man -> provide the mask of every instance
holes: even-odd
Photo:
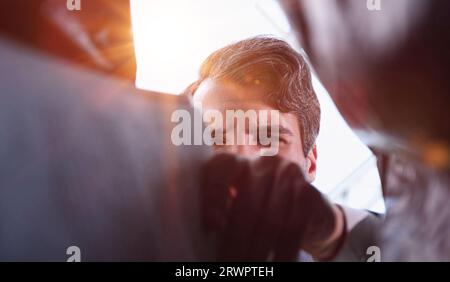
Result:
[[[289,199],[284,203],[281,199],[299,191],[299,200],[293,205],[298,207],[298,215],[308,213],[309,220],[299,218],[292,223],[297,226],[295,231],[284,233],[289,238],[297,231],[303,242],[293,242],[293,246],[308,251],[316,260],[328,260],[334,258],[345,242],[346,228],[352,228],[370,213],[363,211],[347,211],[347,221],[341,207],[328,203],[315,188],[308,184],[316,178],[317,156],[315,141],[319,131],[320,117],[320,106],[312,86],[309,68],[302,56],[290,47],[286,42],[271,37],[255,37],[235,43],[218,50],[209,56],[201,66],[199,79],[188,88],[187,92],[193,96],[194,102],[201,103],[204,110],[216,109],[223,113],[229,110],[279,110],[279,124],[270,124],[279,128],[279,139],[278,158],[256,159],[249,164],[244,161],[234,161],[231,156],[221,155],[211,162],[208,177],[212,182],[206,189],[217,189],[217,182],[222,179],[224,188],[230,184],[241,187],[231,189],[231,203],[222,212],[228,214],[236,211],[236,222],[228,218],[227,227],[222,226],[218,228],[224,235],[224,244],[221,250],[223,259],[245,259],[266,260],[272,255],[281,260],[292,259],[293,253],[289,250],[277,253],[279,239],[275,239],[271,243],[263,242],[266,238],[250,247],[257,237],[279,237],[284,235],[269,233],[282,225],[278,221],[282,221],[296,208],[291,208],[288,203]],[[230,133],[224,130],[223,135],[228,143],[217,147],[222,151],[250,158],[257,157],[264,146],[259,143],[255,145],[237,145],[226,137]],[[273,218],[273,228],[258,228],[258,225],[269,225],[269,220],[254,210],[256,216],[243,219],[242,214],[247,215],[253,211],[238,211],[239,201],[245,198],[243,190],[253,185],[259,190],[249,193],[248,201],[243,200],[243,210],[255,204],[255,209],[267,211],[266,215]],[[269,212],[271,199],[257,202],[258,194],[269,195],[275,199],[277,205],[285,206],[277,209],[279,212],[288,206],[292,210],[274,215]],[[233,173],[217,173],[224,168],[229,172],[234,170],[241,175],[240,181],[229,178]],[[359,260],[363,257],[347,254],[341,259],[350,260]],[[253,224],[257,227],[249,229],[247,239],[239,229],[244,229]],[[301,179],[300,188],[291,188],[293,179]],[[244,133],[246,140],[259,137],[251,135],[247,127]],[[311,229],[309,238],[303,234],[307,228]],[[297,164],[297,169],[293,168],[286,160]],[[212,226],[221,219],[211,218]],[[277,176],[277,171],[285,175],[284,179]],[[300,221],[306,221],[316,218],[303,226]],[[281,186],[286,187],[285,195],[281,195],[283,190]],[[259,131],[263,129],[259,120]],[[249,247],[246,252],[241,249]],[[310,203],[315,204],[307,209]],[[365,253],[365,249],[357,252]],[[253,172],[260,174],[255,177]],[[260,179],[266,179],[260,184]],[[266,234],[264,230],[271,230]],[[265,177],[259,176],[266,173]]]

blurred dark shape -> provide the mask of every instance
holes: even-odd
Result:
[[[201,146],[175,146],[171,141],[171,132],[174,125],[169,119],[175,109],[184,109],[192,114],[192,108],[185,97],[156,94],[136,90],[132,84],[68,65],[41,54],[0,39],[0,148],[0,261],[64,261],[69,257],[65,250],[73,245],[81,248],[81,261],[210,260],[215,249],[200,227],[199,194],[200,167],[210,152]]]
[[[136,70],[136,66],[132,33],[130,7],[129,0],[81,0],[81,11],[71,11],[67,9],[67,0],[5,0],[0,3],[0,34],[26,45],[65,59],[105,73],[127,79],[134,82]]]
[[[299,247],[308,252],[315,251],[334,229],[336,222],[332,204],[320,192],[307,182],[299,166],[279,156],[266,157],[250,159],[238,157],[234,154],[224,153],[218,153],[206,163],[203,183],[204,187],[201,194],[203,199],[205,228],[218,234],[218,261],[295,261],[299,255]],[[230,194],[230,184],[235,190],[235,197]]]
[[[200,165],[210,152],[203,147],[175,147],[171,141],[171,114],[176,109],[193,110],[186,98],[138,91],[133,85],[136,68],[128,0],[82,0],[81,11],[68,11],[65,0],[7,0],[0,3],[0,171],[0,261],[65,261],[70,255],[65,252],[71,246],[80,247],[82,261],[167,260],[207,260],[213,257],[214,248],[200,226],[200,215],[198,199]],[[76,68],[74,63],[85,67]]]
[[[356,0],[330,1],[312,1],[282,0],[281,2],[317,74],[326,87],[343,116],[356,132],[368,145],[386,150],[398,149],[406,150],[420,158],[425,158],[428,146],[442,146],[445,153],[449,154],[450,126],[449,120],[450,90],[449,70],[450,66],[450,20],[448,16],[450,9],[450,2],[443,0],[413,0],[381,1],[381,10],[370,11],[366,1]],[[436,164],[448,168],[450,164],[448,160]]]
[[[378,158],[383,175],[382,179],[387,211],[386,220],[378,235],[381,246],[381,256],[383,261],[450,261],[450,208],[449,204],[450,196],[450,175],[449,171],[435,169],[403,154],[379,154]]]
[[[372,148],[378,156],[381,177],[388,210],[386,225],[381,233],[385,243],[382,249],[382,260],[450,260],[450,206],[448,202],[450,194],[450,117],[450,1],[440,0],[411,0],[377,1],[347,0],[337,1],[279,0],[289,20],[320,79],[327,89],[345,119],[366,144]],[[376,10],[376,1],[381,3],[380,10]]]

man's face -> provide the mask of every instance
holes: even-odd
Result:
[[[268,111],[277,109],[263,102],[264,87],[256,82],[253,86],[243,86],[230,82],[207,79],[201,83],[194,95],[194,103],[201,103],[204,110],[219,110],[225,118],[227,110],[240,110],[244,111],[253,110],[258,113],[263,110]],[[303,152],[303,147],[299,123],[297,117],[291,113],[285,113],[279,112],[279,121],[275,124],[269,119],[268,123],[260,120],[257,114],[256,126],[258,130],[265,130],[269,127],[277,126],[279,128],[278,132],[278,155],[290,160],[298,164],[304,172],[306,179],[310,182],[314,181],[316,170],[316,159],[317,155],[315,146],[306,157]],[[237,145],[235,140],[229,140],[228,136],[232,135],[236,138],[238,132],[229,132],[230,129],[221,124],[217,129],[223,131],[224,141],[224,145],[216,146],[219,149],[247,157],[255,157],[260,156],[260,150],[265,147],[258,142],[257,145],[250,145],[249,139],[258,139],[258,134],[252,137],[251,130],[248,130],[249,122],[242,133],[245,139],[244,145]],[[237,130],[237,126],[233,126],[232,130]],[[268,132],[270,135],[270,128]]]

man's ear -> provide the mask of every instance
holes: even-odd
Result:
[[[308,182],[312,182],[315,180],[317,167],[317,149],[315,143],[314,145],[306,157],[306,177]]]

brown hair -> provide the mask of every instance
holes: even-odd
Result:
[[[283,112],[290,112],[295,114],[299,120],[305,157],[314,145],[320,126],[320,105],[312,86],[310,70],[303,57],[284,41],[271,37],[259,36],[237,42],[217,50],[206,59],[201,66],[198,80],[189,86],[185,93],[193,96],[200,83],[208,78],[219,80],[228,80],[244,86],[256,83],[263,85],[268,90],[264,101]]]

